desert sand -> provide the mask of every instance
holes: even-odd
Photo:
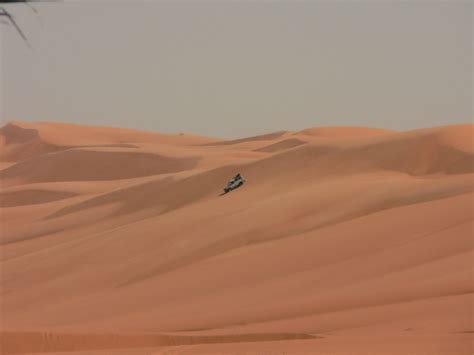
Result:
[[[474,125],[454,125],[401,132],[361,127],[317,127],[295,132],[287,131],[240,139],[230,140],[186,134],[163,134],[125,129],[38,122],[13,121],[0,128],[1,306],[1,349],[4,354],[66,354],[75,355],[134,354],[198,354],[445,355],[474,353],[473,296],[473,249]],[[244,186],[222,196],[225,183],[239,171],[247,180]]]

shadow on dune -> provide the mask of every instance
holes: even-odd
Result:
[[[79,195],[76,193],[64,191],[52,191],[36,189],[29,189],[27,190],[16,191],[6,192],[0,192],[0,207],[14,207],[18,206],[40,204],[55,201],[72,197]]]
[[[246,342],[273,341],[293,340],[302,339],[317,339],[321,337],[303,333],[270,333],[248,334],[210,335],[180,335],[158,334],[70,334],[47,332],[2,332],[0,336],[3,351],[12,354],[30,352],[35,352],[39,349],[45,352],[93,350],[120,349],[160,346],[171,346],[205,344],[233,343]]]
[[[228,140],[210,143],[204,144],[202,145],[206,146],[221,146],[238,144],[242,143],[255,141],[270,140],[278,138],[283,136],[289,132],[287,131],[280,131],[256,136],[230,140]]]
[[[200,159],[196,157],[182,158],[167,157],[155,154],[130,151],[98,151],[82,149],[70,149],[40,156],[36,158],[20,162],[1,171],[0,172],[0,179],[20,179],[27,182],[81,181],[115,180],[184,171],[193,168]]]

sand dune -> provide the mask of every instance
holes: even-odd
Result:
[[[264,134],[250,137],[231,140],[226,140],[218,142],[209,143],[206,145],[234,145],[248,142],[263,141],[270,141],[274,139],[283,137],[289,134],[289,132],[287,131],[278,131],[272,133]]]
[[[5,192],[0,193],[0,207],[13,207],[23,205],[39,204],[70,197],[76,196],[76,194],[67,192],[49,191],[45,190],[17,190],[19,191]]]
[[[35,159],[19,162],[12,166],[0,171],[0,178],[6,181],[11,180],[25,183],[59,181],[89,181],[122,179],[181,171],[192,168],[196,163],[197,157],[174,158],[122,149],[118,150],[78,149],[69,149],[64,151],[42,155]]]
[[[359,127],[316,127],[314,128],[310,128],[294,133],[297,134],[308,135],[313,137],[326,138],[332,138],[342,139],[347,138],[351,139],[358,138],[378,136],[383,135],[387,135],[396,132],[391,130],[375,128]]]
[[[291,139],[286,139],[276,143],[273,143],[267,146],[257,149],[256,150],[256,151],[267,152],[277,152],[283,150],[284,150],[298,146],[306,143],[306,142],[296,138],[289,138]]]
[[[131,129],[68,124],[51,122],[36,122],[14,121],[3,127],[2,135],[6,137],[5,141],[7,144],[11,140],[9,131],[15,130],[15,141],[21,140],[23,141],[28,140],[35,136],[40,137],[43,141],[60,146],[94,145],[128,143],[137,143],[152,142],[162,144],[176,144],[185,145],[214,142],[219,141],[219,139],[186,134],[179,134],[173,135],[154,132],[140,131]]]
[[[114,128],[41,123],[14,122],[0,129],[0,158],[6,163],[1,172],[0,210],[2,219],[1,287],[2,307],[1,337],[3,353],[108,354],[240,354],[286,353],[291,354],[471,354],[473,338],[472,309],[474,161],[473,125],[437,127],[404,132],[354,127],[319,127],[296,132],[279,132],[232,141],[186,135],[167,135]],[[248,179],[243,187],[222,196],[222,186],[238,171]]]
[[[24,160],[47,153],[80,147],[120,147],[137,148],[133,143],[148,143],[164,145],[179,145],[183,146],[202,144],[221,141],[218,139],[186,134],[171,135],[117,128],[90,126],[45,122],[37,123],[18,121],[13,121],[0,129],[0,140],[2,148],[0,155],[0,161],[15,161]]]

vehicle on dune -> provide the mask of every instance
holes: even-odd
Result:
[[[224,188],[224,193],[227,193],[241,186],[245,183],[246,179],[245,181],[244,177],[239,174],[238,174],[233,178],[232,178]]]

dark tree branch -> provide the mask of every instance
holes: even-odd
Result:
[[[0,8],[0,16],[7,18],[7,19],[15,28],[19,34],[23,39],[27,45],[31,48],[31,46],[26,36],[23,32],[20,27],[16,22],[13,17],[5,8],[1,7]],[[29,7],[35,14],[39,14],[36,8],[30,3],[33,2],[50,2],[47,0],[0,0],[0,4],[22,3]]]
[[[0,16],[2,16],[6,17],[9,21],[15,28],[19,34],[23,39],[29,47],[31,47],[29,42],[26,36],[18,25],[13,17],[8,11],[3,8],[0,8]]]

